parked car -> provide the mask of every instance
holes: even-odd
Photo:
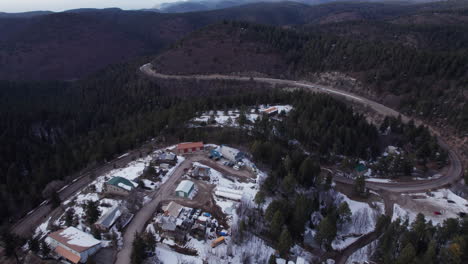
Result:
[[[448,203],[456,203],[452,200],[447,200]]]
[[[434,211],[434,215],[442,215],[442,213],[438,211]]]

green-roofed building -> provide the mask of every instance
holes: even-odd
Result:
[[[118,177],[114,177],[107,182],[105,184],[104,189],[105,193],[113,194],[118,195],[122,195],[126,196],[126,195],[130,194],[137,185],[137,184],[125,178],[117,176]]]
[[[368,169],[364,164],[360,163],[355,167],[355,169],[356,173],[360,176],[364,174]]]

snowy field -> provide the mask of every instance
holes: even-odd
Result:
[[[238,119],[240,115],[240,110],[230,110],[228,111],[209,111],[202,114],[202,115],[191,120],[194,123],[210,123],[209,126],[222,127],[238,127]],[[269,108],[274,107],[278,109],[278,113],[283,112],[287,114],[294,108],[289,105],[275,105],[269,106],[265,105],[261,105],[258,109],[249,109],[246,114],[246,118],[251,122],[255,122],[256,119],[261,115],[263,111]]]
[[[411,222],[415,220],[417,213],[423,213],[427,221],[431,220],[434,225],[441,224],[448,218],[458,218],[460,212],[468,213],[468,201],[465,199],[455,194],[450,189],[439,189],[441,190],[434,191],[428,194],[426,193],[419,193],[408,195],[406,195],[408,200],[406,204],[402,205],[394,204],[394,213],[392,217],[392,221],[396,220],[399,217],[403,219],[407,219]],[[435,212],[440,212],[440,215],[435,214]]]
[[[342,230],[338,232],[337,236],[332,243],[333,249],[337,250],[341,250],[345,248],[354,242],[360,237],[365,234],[372,232],[375,228],[376,223],[379,216],[384,213],[383,203],[377,203],[377,209],[372,209],[368,203],[359,202],[350,199],[345,195],[340,192],[336,198],[336,205],[338,206],[343,202],[347,202],[352,213],[351,220],[350,222],[346,223]]]

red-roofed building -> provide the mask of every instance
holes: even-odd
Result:
[[[270,108],[263,110],[262,112],[268,115],[274,115],[278,113],[278,108],[274,107],[270,107]]]
[[[176,153],[179,154],[185,154],[198,152],[204,150],[204,146],[203,142],[190,142],[188,143],[181,143],[177,145],[176,149]]]

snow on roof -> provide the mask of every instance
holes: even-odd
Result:
[[[286,260],[281,258],[277,258],[276,260],[276,264],[286,264]]]
[[[121,213],[119,209],[119,205],[117,204],[116,204],[96,222],[97,225],[101,225],[107,228],[110,228],[114,223],[121,215]]]
[[[164,214],[175,217],[178,217],[182,208],[183,207],[175,202],[171,201],[168,205],[163,207],[163,211],[166,213]]]
[[[119,176],[113,178],[107,182],[107,184],[113,185],[129,191],[130,191],[137,186],[134,183],[127,179]]]
[[[242,196],[243,195],[243,191],[239,190],[236,190],[224,187],[217,187],[217,189],[220,193],[221,192],[229,193]]]
[[[187,193],[189,193],[193,187],[194,185],[194,183],[190,181],[186,180],[183,180],[178,186],[176,189],[176,192],[181,191]]]
[[[68,228],[57,231],[53,233],[49,234],[49,237],[70,248],[78,252],[82,252],[99,244],[100,244],[100,241],[96,239],[92,236],[74,227],[68,227]]]
[[[242,199],[242,195],[230,193],[229,192],[217,191],[215,193],[216,197],[217,196],[226,198],[234,200],[240,200]]]
[[[203,142],[189,142],[187,143],[182,143],[178,144],[176,148],[177,150],[182,149],[188,149],[195,148],[199,148],[204,146]]]
[[[297,257],[296,264],[305,264],[306,263],[304,258],[300,257]]]
[[[279,110],[275,107],[271,107],[262,111],[266,113],[269,114],[277,111]]]

